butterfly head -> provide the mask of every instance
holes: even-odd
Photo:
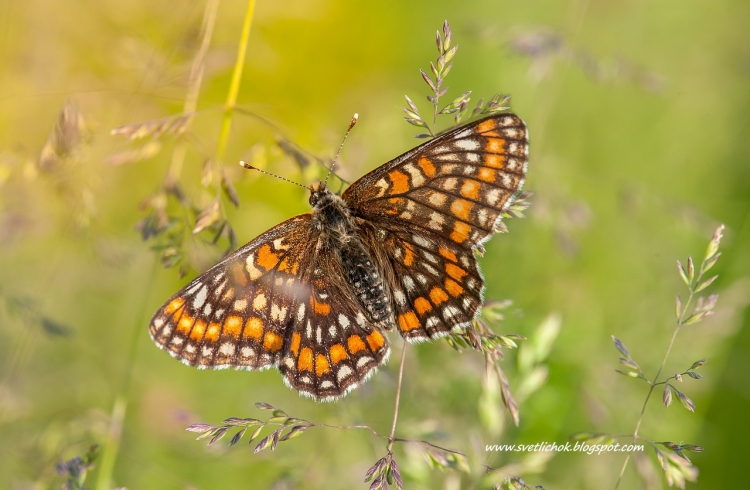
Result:
[[[326,230],[335,234],[342,234],[347,235],[351,230],[352,222],[351,211],[349,206],[345,200],[328,189],[324,182],[320,182],[310,186],[311,196],[310,194],[309,202],[313,210],[313,220],[318,230]]]

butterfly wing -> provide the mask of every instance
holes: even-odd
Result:
[[[528,136],[525,123],[513,113],[492,116],[447,132],[376,169],[352,184],[342,195],[358,216],[380,233],[380,240],[386,253],[383,266],[393,270],[392,290],[400,333],[408,340],[417,341],[442,336],[453,328],[469,325],[481,307],[484,282],[473,254],[495,231],[504,212],[521,189],[527,170]]]
[[[328,256],[317,252],[317,235],[311,224],[312,215],[304,214],[286,221],[259,236],[198,277],[167,301],[152,318],[149,329],[151,337],[158,346],[188,365],[212,369],[230,368],[254,370],[277,367],[289,386],[317,400],[329,400],[342,396],[366,379],[390,354],[387,341],[356,307],[345,302],[340,283],[323,280],[323,273],[333,266]]]

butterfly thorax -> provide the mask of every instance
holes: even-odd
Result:
[[[393,327],[393,316],[391,304],[382,277],[374,263],[373,257],[361,238],[361,232],[347,202],[320,183],[311,189],[310,203],[313,208],[313,226],[319,234],[319,250],[339,262],[347,285],[353,292],[360,305],[374,323],[387,329]]]

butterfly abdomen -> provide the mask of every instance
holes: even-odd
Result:
[[[374,322],[388,328],[392,327],[393,319],[393,314],[390,302],[384,286],[383,278],[378,272],[369,254],[362,243],[358,240],[350,240],[339,249],[339,256],[347,282],[362,306]]]

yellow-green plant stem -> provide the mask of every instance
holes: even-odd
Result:
[[[223,158],[231,128],[232,117],[236,103],[240,87],[242,74],[249,41],[249,37],[256,3],[256,0],[249,0],[244,21],[235,64],[231,82],[227,96],[222,123],[217,145],[216,155],[216,159],[219,163]]]
[[[136,327],[132,331],[128,356],[122,383],[115,400],[110,418],[108,432],[103,445],[103,453],[99,468],[95,490],[110,490],[113,472],[121,440],[122,430],[127,409],[128,397],[138,350],[139,340],[144,331],[140,326],[145,324],[149,295],[159,267],[159,261],[154,257],[150,276],[145,285],[145,290],[136,320]]]

